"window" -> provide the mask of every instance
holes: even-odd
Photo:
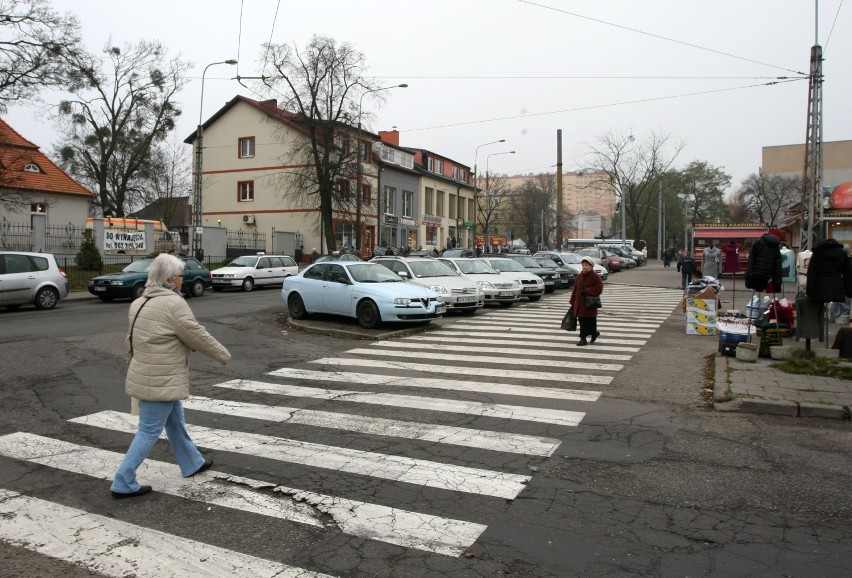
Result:
[[[41,173],[40,167],[35,163],[31,162],[26,164],[23,170],[26,172],[37,173]]]
[[[334,138],[334,143],[339,148],[344,155],[349,154],[350,150],[349,146],[350,142],[347,135],[336,135]]]
[[[433,158],[431,157],[426,157],[426,167],[428,171],[433,172]]]
[[[255,137],[244,137],[239,139],[239,158],[253,158],[255,155]]]
[[[342,179],[337,181],[337,191],[339,195],[339,198],[344,199],[348,199],[350,195],[350,184],[348,180]]]
[[[238,202],[248,202],[254,200],[254,185],[253,181],[242,181],[237,183],[238,189]]]
[[[403,190],[402,195],[402,216],[407,217],[412,217],[413,213],[414,193],[411,191],[407,191]]]
[[[434,197],[434,189],[426,186],[425,191],[425,205],[424,210],[425,214],[429,215],[433,215]]]
[[[461,171],[460,171],[459,167],[453,165],[452,172],[453,179],[459,180]]]
[[[322,263],[312,267],[304,272],[303,277],[309,279],[313,279],[322,280],[327,269],[329,265]]]
[[[457,199],[457,195],[450,193],[448,198],[449,202],[449,218],[456,219]]]
[[[371,163],[371,143],[368,141],[361,141],[361,160],[366,163]]]
[[[362,204],[369,205],[372,203],[371,186],[366,184],[362,184],[361,186]]]
[[[434,172],[439,174],[443,174],[443,160],[439,159],[435,159],[434,164]]]
[[[434,215],[444,217],[444,201],[445,195],[444,191],[437,191],[436,207],[436,211]]]
[[[387,214],[396,215],[396,188],[388,186],[385,186],[384,207],[385,207],[384,212]]]
[[[31,204],[31,209],[30,209],[32,213],[45,213],[47,208],[46,203],[35,203]]]
[[[425,245],[431,245],[436,246],[438,242],[438,227],[427,226],[425,234]]]

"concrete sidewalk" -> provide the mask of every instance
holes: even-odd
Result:
[[[782,415],[794,417],[818,417],[849,420],[852,407],[852,381],[834,378],[805,375],[790,374],[771,367],[779,361],[759,357],[755,363],[739,361],[734,357],[718,355],[715,362],[714,408],[720,411],[733,411]],[[784,343],[800,349],[802,341],[798,345],[792,338],[787,338]],[[823,344],[818,344],[814,349],[818,349]]]

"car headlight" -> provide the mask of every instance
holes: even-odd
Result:
[[[514,289],[518,289],[520,288],[520,284],[517,280],[513,280],[512,283],[512,288]]]
[[[120,286],[124,284],[123,281],[119,280],[112,280],[110,283],[110,285],[115,285]]]
[[[227,273],[229,274],[223,274],[222,277],[227,278],[231,278],[235,277],[235,274],[231,273]]]
[[[429,288],[437,293],[442,294],[450,294],[450,292],[446,287],[438,285],[433,285],[429,287]]]
[[[412,299],[408,298],[395,298],[394,300],[394,304],[397,305],[401,305],[406,306],[410,304]]]
[[[481,290],[488,289],[492,289],[494,288],[492,284],[490,282],[486,281],[478,281],[477,284],[479,289]]]

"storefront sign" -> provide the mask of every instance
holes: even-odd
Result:
[[[399,217],[392,215],[384,215],[384,223],[387,224],[392,224],[396,225],[399,224]]]
[[[423,216],[422,223],[423,225],[433,227],[441,227],[443,223],[443,219],[439,217],[429,216]]]
[[[401,220],[401,224],[407,226],[414,226],[416,225],[416,221],[414,219],[403,217]]]

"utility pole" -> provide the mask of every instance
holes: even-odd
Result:
[[[560,251],[563,246],[563,186],[562,175],[563,171],[562,158],[562,133],[561,129],[557,129],[557,164],[556,185],[557,189],[556,210],[556,216],[557,220],[556,227],[556,246]]]
[[[805,160],[803,174],[803,191],[801,207],[800,244],[799,250],[811,250],[823,235],[822,173],[823,169],[822,146],[822,48],[818,43],[818,38],[815,38],[815,44],[811,50],[809,82],[807,130],[805,145]]]

